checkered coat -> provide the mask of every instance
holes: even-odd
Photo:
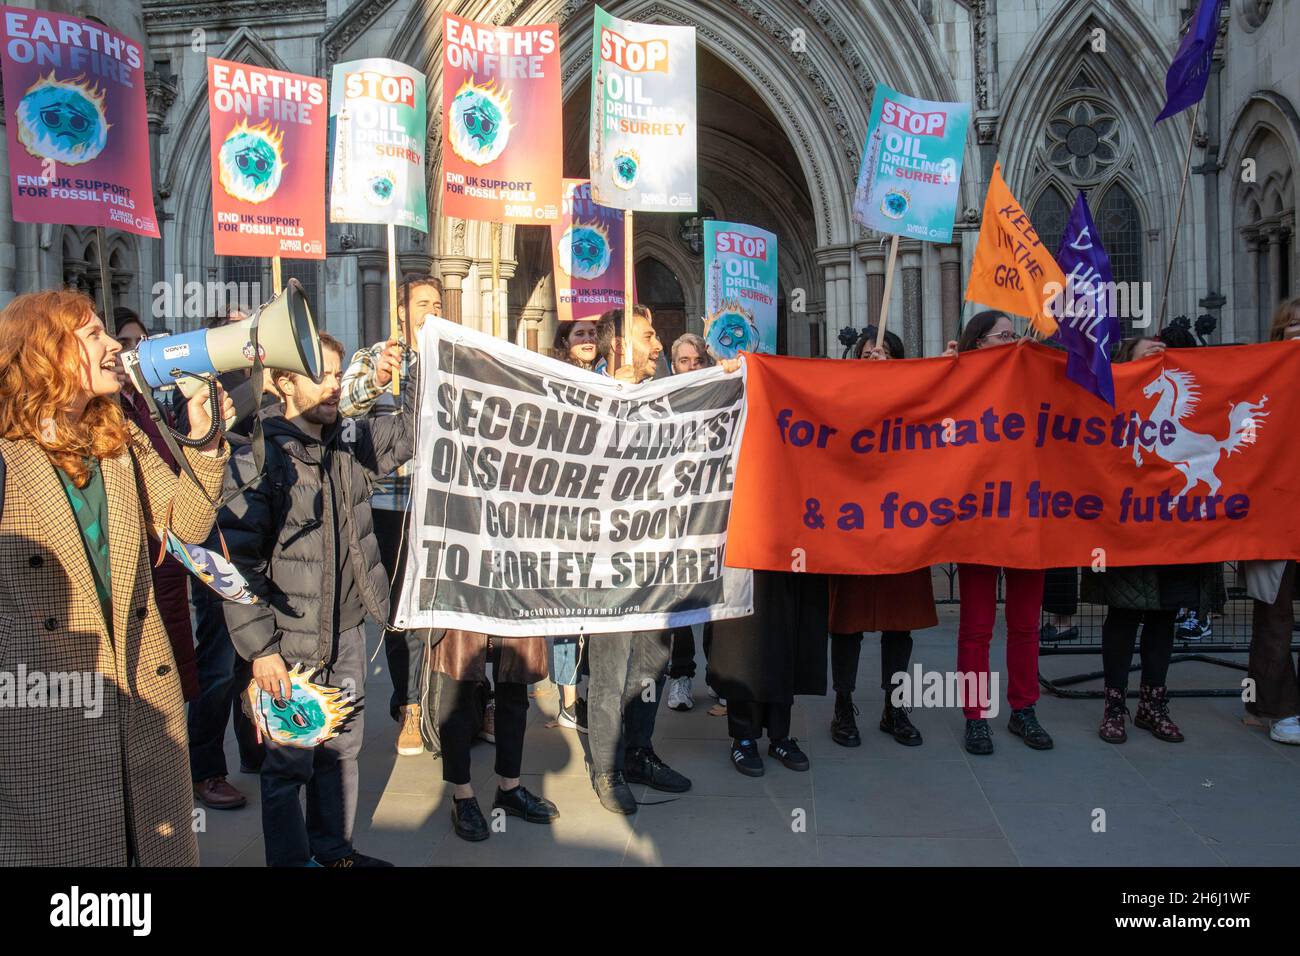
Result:
[[[125,865],[131,856],[146,867],[198,864],[184,705],[176,662],[154,598],[145,530],[169,519],[171,530],[186,542],[203,543],[215,520],[214,508],[188,477],[175,475],[133,423],[129,453],[101,462],[108,509],[113,631],[107,629],[79,529],[51,460],[35,442],[0,440],[5,469],[3,512],[0,516],[0,680],[26,673],[26,689],[33,689],[33,674],[100,673],[99,716],[85,706],[19,706],[0,695],[0,866],[43,865],[74,866]],[[191,466],[211,497],[218,495],[228,451],[216,457],[187,451]],[[89,689],[94,676],[79,683]],[[64,703],[86,703],[68,696]]]

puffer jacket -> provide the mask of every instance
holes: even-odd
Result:
[[[1209,564],[1113,567],[1103,572],[1092,572],[1086,567],[1082,573],[1081,599],[1086,602],[1134,610],[1177,610],[1182,607],[1220,611],[1226,596],[1222,563]]]
[[[262,477],[223,507],[217,518],[233,562],[262,601],[252,606],[226,602],[223,608],[232,640],[240,655],[249,660],[278,653],[289,663],[324,664],[331,659],[337,623],[334,619],[336,573],[334,500],[349,508],[347,545],[360,598],[374,621],[388,619],[388,582],[380,557],[369,499],[375,482],[413,455],[412,405],[409,397],[401,414],[367,420],[348,420],[325,429],[320,440],[305,434],[278,413],[263,417],[266,463]],[[233,455],[226,477],[228,493],[257,475],[251,445]]]

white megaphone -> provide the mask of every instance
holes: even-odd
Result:
[[[323,368],[319,337],[301,283],[291,277],[282,292],[248,318],[213,328],[180,334],[162,334],[142,340],[136,349],[121,354],[126,374],[141,394],[155,388],[166,389],[188,381],[198,385],[198,379],[221,374],[228,371],[253,368],[254,362],[254,337],[265,368],[287,370],[319,380]]]

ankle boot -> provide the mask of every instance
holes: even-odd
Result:
[[[897,742],[906,746],[920,746],[923,741],[921,734],[910,721],[906,708],[893,706],[891,701],[886,698],[879,726],[880,731],[892,735]]]
[[[847,747],[855,747],[860,746],[861,740],[855,717],[857,710],[849,694],[837,693],[834,706],[834,710],[830,728],[832,740],[839,745]]]
[[[1149,731],[1158,739],[1169,742],[1181,742],[1185,739],[1178,727],[1171,719],[1168,709],[1168,695],[1166,686],[1144,685],[1140,686],[1140,698],[1134,721],[1135,726]]]
[[[1105,687],[1104,714],[1098,732],[1101,739],[1111,743],[1122,743],[1126,741],[1127,737],[1125,726],[1125,718],[1128,713],[1125,701],[1126,691],[1119,688]]]

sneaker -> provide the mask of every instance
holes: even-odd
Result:
[[[683,775],[666,765],[651,747],[628,750],[625,756],[625,777],[629,783],[648,785],[653,789],[663,792],[680,793],[688,791],[691,787],[691,781]]]
[[[1269,737],[1273,740],[1285,744],[1300,745],[1300,717],[1292,716],[1288,718],[1272,721]]]
[[[833,715],[830,727],[831,739],[838,745],[848,747],[857,747],[861,745],[861,739],[855,718],[858,713],[850,695],[836,693]]]
[[[768,754],[777,758],[784,766],[793,771],[804,772],[808,771],[810,767],[809,759],[798,746],[797,739],[792,737],[787,737],[781,740],[769,742]]]
[[[751,739],[735,739],[733,743],[731,754],[732,763],[740,773],[753,777],[758,777],[764,774],[764,766],[755,741]]]
[[[637,812],[637,802],[622,772],[594,774],[592,784],[602,806],[608,811],[624,815],[631,815]]]
[[[692,694],[692,682],[690,677],[672,678],[668,682],[667,707],[675,711],[687,711],[693,709],[694,701]]]
[[[574,716],[576,728],[580,733],[588,733],[588,706],[586,698],[578,697],[575,702],[574,709]]]
[[[556,724],[561,727],[567,729],[577,729],[576,712],[576,704],[574,705],[562,705],[556,717]]]
[[[967,719],[965,725],[964,744],[966,751],[974,755],[988,755],[993,753],[993,744],[991,738],[991,731],[987,719],[980,718],[976,719]]]
[[[1200,641],[1212,635],[1212,629],[1209,620],[1200,621],[1195,611],[1188,611],[1185,618],[1178,621],[1176,629],[1176,639],[1186,641]]]
[[[1077,626],[1069,626],[1061,628],[1051,623],[1045,623],[1040,628],[1040,643],[1052,643],[1077,639],[1081,635]]]
[[[495,743],[495,701],[492,700],[487,703],[485,711],[483,724],[477,736],[486,741],[491,743]]]
[[[420,755],[424,752],[424,744],[421,734],[420,704],[412,704],[401,707],[402,719],[396,743],[397,754],[404,756]]]
[[[317,866],[335,868],[376,867],[391,867],[395,865],[384,860],[362,854],[354,850],[346,856],[330,861],[315,861]]]
[[[1034,707],[1032,706],[1017,710],[1013,709],[1008,724],[1008,730],[1015,735],[1022,737],[1026,745],[1033,749],[1040,750],[1052,749],[1054,745],[1053,740],[1037,720]]]

